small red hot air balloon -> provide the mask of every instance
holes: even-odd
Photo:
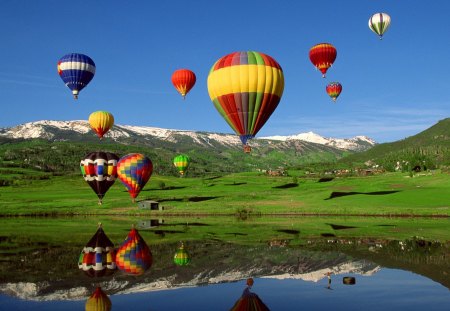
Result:
[[[338,82],[330,82],[326,87],[326,91],[328,94],[328,95],[333,99],[334,103],[339,96],[342,91],[342,85]]]
[[[337,55],[337,51],[335,47],[328,43],[321,43],[314,46],[310,49],[309,56],[311,61],[316,68],[322,72],[324,78],[329,67],[331,67],[335,60]]]
[[[186,95],[192,88],[195,84],[196,80],[196,76],[194,72],[188,69],[179,69],[174,72],[171,79],[174,86],[184,99]]]

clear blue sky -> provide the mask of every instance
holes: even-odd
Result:
[[[379,1],[360,0],[332,1],[267,0],[195,1],[178,0],[162,1],[119,1],[1,0],[0,5],[1,48],[0,53],[0,128],[43,119],[56,120],[87,119],[90,113],[97,110],[108,110],[114,114],[116,123],[177,129],[232,133],[231,129],[216,111],[208,95],[206,82],[209,69],[218,58],[235,51],[255,50],[270,55],[280,63],[285,73],[285,90],[279,106],[257,136],[289,135],[310,131],[329,137],[352,137],[356,135],[366,135],[380,142],[394,141],[417,133],[449,116],[450,96],[450,27],[448,21],[450,0],[424,1],[415,0]],[[86,53],[96,62],[96,76],[75,101],[57,73],[56,64],[60,57],[71,52]],[[309,61],[309,48],[320,42],[330,42],[338,49],[338,55],[325,80]],[[184,102],[172,85],[170,79],[174,69],[189,68],[197,74],[197,83]],[[367,27],[369,17],[375,12],[387,12],[392,18],[391,26],[381,42]],[[340,81],[344,90],[335,105],[325,92],[325,84],[330,81]]]

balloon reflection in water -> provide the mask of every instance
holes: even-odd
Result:
[[[355,285],[356,281],[355,277],[343,277],[343,284],[348,285]]]
[[[101,224],[100,223],[97,231],[83,249],[80,255],[78,263],[79,269],[84,271],[87,276],[94,277],[99,277],[111,275],[116,271],[115,256],[114,244],[109,239],[103,231]]]
[[[104,293],[100,287],[97,287],[96,289],[90,297],[86,302],[85,309],[87,311],[107,311],[111,310],[112,305],[111,301],[108,296]]]
[[[133,227],[129,233],[126,239],[118,250],[116,256],[116,264],[119,269],[126,273],[135,275],[139,275],[143,274],[146,270],[150,268],[152,264],[152,255],[150,249],[144,240],[140,235],[137,230]]]
[[[183,242],[181,245],[174,255],[174,259],[173,259],[175,264],[180,266],[184,266],[188,264],[191,260],[191,258],[189,254],[186,250]]]
[[[230,310],[233,311],[266,311],[270,310],[255,293],[251,292],[250,290],[254,282],[253,278],[249,278],[246,283],[247,285],[240,298],[234,305]]]

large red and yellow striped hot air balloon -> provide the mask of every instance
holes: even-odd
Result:
[[[192,88],[195,84],[196,80],[196,76],[194,72],[188,69],[180,69],[175,71],[172,75],[171,79],[174,86],[184,99],[186,95]]]
[[[112,127],[114,123],[114,118],[112,114],[108,112],[104,111],[98,111],[91,113],[88,120],[91,127],[94,132],[96,132],[97,135],[101,140],[103,137]]]
[[[309,53],[309,57],[311,61],[316,68],[322,72],[323,78],[325,77],[327,70],[331,67],[335,60],[337,55],[337,51],[335,47],[331,44],[327,43],[321,43],[316,45],[311,48]]]
[[[280,101],[284,88],[284,77],[282,69],[278,63],[271,57],[260,52],[248,51],[236,52],[226,55],[215,62],[210,71],[207,82],[209,95],[217,110],[240,138],[244,146],[244,151],[249,152],[248,140],[254,137],[266,122],[277,107]]]

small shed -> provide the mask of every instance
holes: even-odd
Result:
[[[162,207],[159,206],[159,202],[151,200],[143,200],[138,202],[138,208],[143,209],[158,210],[162,210]]]

